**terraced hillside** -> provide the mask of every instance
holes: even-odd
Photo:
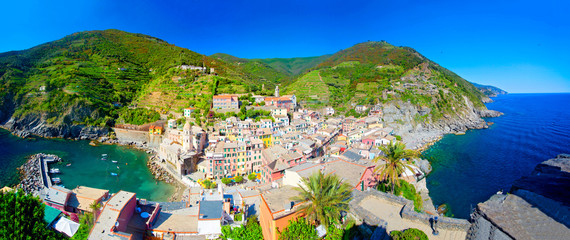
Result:
[[[300,77],[284,89],[284,94],[295,93],[302,104],[303,102],[307,107],[318,108],[325,106],[334,106],[341,113],[345,113],[359,104],[368,105],[398,101],[409,102],[419,109],[425,109],[430,113],[416,117],[420,120],[436,120],[446,116],[453,116],[472,106],[479,109],[485,109],[482,101],[488,98],[467,81],[450,71],[429,60],[411,48],[394,46],[384,42],[365,42],[341,51],[335,54],[322,63],[314,70]]]

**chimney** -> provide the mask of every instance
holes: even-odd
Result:
[[[284,211],[287,212],[291,211],[292,207],[294,206],[294,202],[290,201],[286,201],[288,202],[284,202]]]

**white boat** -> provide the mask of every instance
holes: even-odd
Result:
[[[109,155],[107,154],[102,154],[102,157],[107,157]]]
[[[118,161],[114,160],[111,161],[114,163],[118,163]]]
[[[58,168],[53,168],[52,170],[51,168],[49,172],[53,174],[57,174],[61,172],[60,171]]]

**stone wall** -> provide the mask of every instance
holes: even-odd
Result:
[[[119,143],[122,144],[128,145],[133,144],[145,144],[149,142],[149,136],[148,131],[142,131],[125,129],[117,128],[113,128]]]
[[[430,220],[435,216],[425,213],[419,213],[414,210],[413,201],[401,197],[371,189],[364,192],[354,192],[353,198],[350,205],[351,211],[354,211],[358,213],[364,222],[371,225],[376,225],[380,226],[385,224],[385,221],[374,216],[365,214],[368,211],[364,211],[358,204],[360,202],[367,196],[374,196],[382,199],[394,205],[403,206],[401,213],[402,218],[431,225]],[[444,217],[439,216],[438,228],[443,229],[467,231],[471,225],[468,220]]]

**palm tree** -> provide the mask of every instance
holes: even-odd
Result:
[[[409,160],[414,157],[418,155],[416,151],[405,149],[406,145],[400,142],[392,143],[385,146],[381,146],[378,148],[382,151],[383,155],[380,155],[373,160],[374,162],[378,162],[379,159],[385,161],[385,164],[376,166],[375,172],[378,173],[381,178],[390,183],[392,187],[390,192],[394,193],[394,185],[400,186],[399,185],[398,177],[408,169],[413,172],[414,171],[410,164]]]
[[[91,203],[89,207],[93,210],[93,223],[95,223],[96,222],[98,210],[101,208],[101,204],[97,201],[93,201],[93,203]]]
[[[351,198],[352,187],[338,178],[338,176],[334,174],[329,174],[325,175],[320,171],[302,180],[302,184],[295,189],[300,192],[298,196],[292,198],[292,200],[304,202],[300,207],[299,211],[305,214],[307,219],[314,224],[323,224],[328,227],[332,223],[339,219],[342,211],[348,211],[348,204]]]

